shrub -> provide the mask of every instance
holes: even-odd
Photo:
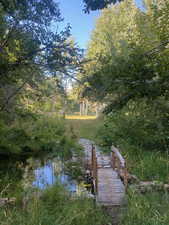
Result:
[[[54,152],[58,155],[65,157],[71,157],[74,151],[78,149],[78,148],[74,141],[70,137],[66,135],[66,131],[64,121],[56,117],[51,117],[51,118],[43,116],[39,116],[39,118],[35,120],[34,119],[29,121],[18,120],[10,126],[6,125],[1,119],[0,124],[0,154],[9,155],[29,155],[41,153]]]

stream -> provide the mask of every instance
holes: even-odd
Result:
[[[59,183],[63,185],[66,189],[72,193],[73,193],[77,192],[79,188],[78,185],[77,181],[72,179],[70,175],[68,175],[65,171],[65,166],[63,162],[59,158],[47,159],[42,159],[44,160],[29,158],[31,159],[27,160],[27,165],[24,170],[23,179],[22,183],[25,190],[29,188],[37,188],[41,190],[43,190],[57,183]]]
[[[2,185],[2,190],[7,187],[10,179],[10,189],[5,193],[10,196],[14,193],[15,195],[15,188],[22,190],[26,195],[26,193],[30,194],[36,190],[42,191],[54,185],[58,185],[62,184],[67,191],[71,194],[79,196],[83,195],[84,196],[91,197],[89,192],[86,189],[83,184],[83,176],[78,174],[77,175],[78,168],[81,172],[81,162],[74,157],[68,160],[63,160],[59,157],[50,155],[46,155],[45,157],[37,158],[32,157],[24,161],[17,161],[7,160],[1,161],[0,185]],[[90,143],[81,143],[85,140],[80,140],[79,142],[83,147],[88,144],[88,147],[90,151]],[[4,183],[4,177],[8,177],[8,183]],[[8,169],[7,173],[5,174],[7,167]],[[81,177],[79,182],[79,176]],[[73,174],[73,179],[72,177]]]
[[[69,175],[65,174],[64,168],[64,164],[59,159],[55,158],[51,160],[47,160],[44,165],[41,166],[34,169],[35,180],[32,183],[32,185],[40,189],[44,189],[55,184],[57,182],[63,184],[65,188],[69,190],[71,192],[76,192],[77,186],[77,182],[71,179],[71,178]]]

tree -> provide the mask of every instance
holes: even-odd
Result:
[[[95,98],[104,99],[116,103],[112,105],[118,106],[117,101],[121,106],[132,98],[143,97],[147,96],[149,98],[156,97],[166,93],[167,87],[156,91],[157,86],[161,84],[162,80],[161,79],[168,70],[166,61],[168,58],[168,51],[163,44],[161,47],[161,40],[157,32],[156,26],[153,13],[148,11],[147,14],[141,11],[130,1],[125,1],[118,5],[104,10],[100,18],[99,18],[92,36],[87,53],[88,63],[84,66],[85,74],[84,78],[88,83],[88,85],[84,91],[88,95],[95,96]],[[159,45],[163,50],[163,56],[161,53],[154,56],[152,49],[157,50]],[[151,11],[155,10],[152,6]],[[164,67],[159,67],[160,65],[164,65]],[[162,26],[166,26],[165,24],[161,25]],[[156,23],[158,20],[156,17]],[[165,39],[165,40],[167,44],[167,39]]]
[[[123,0],[83,0],[85,5],[85,10],[84,8],[85,13],[89,13],[91,11],[105,8],[106,7],[110,4],[112,3],[114,4],[119,2]]]
[[[169,7],[168,1],[161,1],[148,5],[146,11],[142,11],[136,7],[132,1],[128,0],[114,6],[104,9],[100,17],[97,22],[91,38],[86,56],[86,61],[88,61],[84,67],[83,79],[87,84],[83,91],[83,96],[92,99],[96,101],[105,102],[107,106],[104,111],[108,115],[112,115],[109,121],[113,121],[113,117],[118,113],[123,112],[122,122],[128,120],[127,114],[131,115],[130,122],[138,126],[139,121],[145,122],[146,126],[140,126],[140,131],[138,128],[138,139],[140,134],[146,132],[145,139],[147,135],[153,137],[146,141],[151,149],[155,148],[153,142],[158,144],[158,148],[167,150],[169,143],[168,139],[169,129],[167,122],[168,116],[169,84],[169,66],[168,62],[169,58],[169,49],[168,51],[169,39],[168,33],[169,25],[168,21]],[[134,113],[132,105],[137,105],[142,102],[142,109],[137,108]],[[121,135],[124,128],[117,131],[117,135]],[[144,146],[144,140],[140,138],[140,145]],[[159,105],[165,113],[162,115]],[[157,129],[153,133],[153,125]]]
[[[26,84],[30,85],[32,88],[36,86],[40,80],[45,78],[47,76],[59,76],[63,73],[69,75],[68,70],[76,67],[79,62],[81,55],[80,51],[76,46],[72,46],[70,42],[68,41],[70,36],[70,26],[68,26],[61,32],[51,30],[51,25],[53,22],[58,23],[62,20],[58,4],[52,0],[22,0],[24,1],[16,0],[0,0],[0,19],[1,23],[0,28],[0,84],[0,95],[1,101],[0,106],[0,110],[9,112],[9,108],[13,105],[15,105],[14,101],[20,92],[22,91]]]

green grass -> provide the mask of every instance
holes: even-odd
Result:
[[[138,148],[133,146],[126,143],[124,143],[120,145],[120,148],[122,152],[122,153],[126,159],[127,163],[127,166],[130,173],[136,175],[140,180],[147,181],[151,181],[155,180],[160,181],[165,183],[169,183],[169,156],[167,152],[149,151],[141,149]]]
[[[100,207],[94,205],[93,200],[82,198],[76,199],[71,197],[65,190],[62,186],[56,185],[49,189],[44,192],[40,199],[35,196],[29,199],[27,207],[24,210],[19,204],[15,207],[6,207],[6,209],[0,207],[0,224],[3,225],[102,225],[106,225],[111,220],[108,216],[104,214]]]
[[[77,138],[84,138],[95,141],[96,139],[97,130],[98,130],[102,122],[102,120],[101,118],[89,117],[83,116],[81,117],[77,116],[79,117],[74,116],[74,117],[67,116],[66,118],[66,122],[68,126],[68,129],[72,129],[74,133]]]
[[[121,222],[121,225],[168,225],[169,223],[169,194],[165,193],[155,193],[157,192],[152,193],[148,193],[143,195],[141,194],[136,194],[130,191],[128,195],[128,207],[124,216]]]

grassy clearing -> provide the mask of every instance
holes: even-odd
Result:
[[[92,140],[96,140],[96,137],[97,131],[99,128],[102,122],[102,120],[101,118],[97,118],[94,116],[66,116],[66,122],[68,126],[68,128],[74,131],[75,135],[79,138],[84,138]]]
[[[96,116],[87,116],[73,115],[66,115],[65,118],[69,120],[93,120],[97,118]]]

